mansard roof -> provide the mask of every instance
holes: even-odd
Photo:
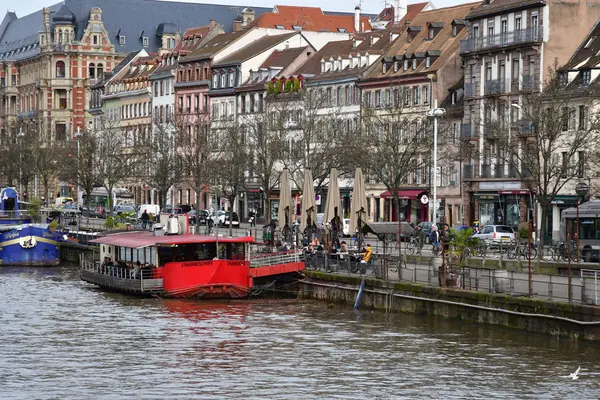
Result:
[[[161,39],[157,34],[178,32],[183,35],[186,29],[209,24],[211,19],[222,25],[225,31],[232,31],[233,21],[243,8],[229,5],[204,4],[151,0],[66,0],[50,7],[53,19],[57,14],[61,20],[64,7],[74,15],[76,40],[81,39],[88,22],[92,8],[97,7],[102,10],[102,21],[111,41],[115,45],[117,53],[129,53],[143,48],[140,32],[145,31],[148,39],[147,51],[153,52],[162,46]],[[13,13],[7,13],[0,25],[0,53],[38,42],[40,28],[43,23],[42,9],[29,15],[16,19]],[[252,7],[257,17],[272,10],[270,8]],[[120,45],[117,35],[125,36],[125,44]]]

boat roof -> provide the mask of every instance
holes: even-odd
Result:
[[[223,237],[192,235],[186,235],[156,236],[149,232],[125,232],[110,234],[106,236],[92,240],[89,242],[99,244],[112,245],[130,248],[140,248],[158,245],[174,245],[189,244],[212,243],[218,242],[221,243],[253,243],[255,238],[251,236],[241,237]]]

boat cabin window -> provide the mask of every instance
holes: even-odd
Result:
[[[148,247],[137,249],[128,248],[124,247],[119,247],[116,252],[119,256],[118,261],[135,263],[138,261],[142,264],[148,263],[153,266],[158,266],[157,257],[157,253],[156,248],[152,247]]]
[[[245,247],[244,243],[219,243],[217,248],[217,243],[197,243],[193,244],[179,245],[175,247],[159,247],[158,251],[161,262],[164,263],[171,261],[207,261],[216,259],[218,250],[218,258],[226,260],[245,260]]]

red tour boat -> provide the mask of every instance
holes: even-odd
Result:
[[[258,245],[251,236],[243,237],[225,237],[190,235],[175,235],[171,236],[157,235],[150,232],[133,231],[110,234],[92,241],[100,246],[99,259],[93,260],[81,257],[81,278],[85,281],[111,290],[146,295],[154,295],[166,297],[239,298],[248,296],[255,282],[259,281],[264,282],[272,281],[283,275],[300,271],[305,268],[303,251],[289,251],[281,253],[257,253],[251,258],[251,245]]]

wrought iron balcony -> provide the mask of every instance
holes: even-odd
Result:
[[[505,176],[505,167],[503,163],[496,163],[495,167],[494,176],[496,178],[504,178]]]
[[[465,83],[464,88],[464,96],[467,98],[474,97],[476,94],[476,83],[474,82],[470,82],[472,83]]]
[[[475,178],[475,165],[467,164],[468,165],[463,165],[463,179],[466,180],[471,180]]]
[[[460,53],[463,54],[475,53],[481,51],[487,51],[495,49],[500,49],[511,46],[542,41],[543,37],[543,33],[542,26],[536,26],[530,28],[497,34],[496,35],[470,38],[461,41],[460,49]]]
[[[489,80],[485,82],[485,94],[488,95],[498,94],[505,93],[505,83],[506,83],[505,79],[498,79],[494,80]]]

